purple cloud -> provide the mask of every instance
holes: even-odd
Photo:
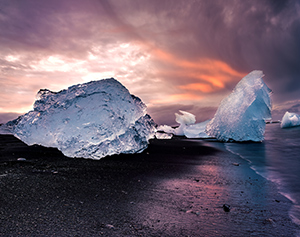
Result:
[[[217,107],[220,100],[232,90],[237,82],[246,74],[255,69],[263,70],[266,75],[264,79],[268,85],[274,92],[273,99],[276,104],[299,99],[300,79],[300,4],[297,0],[283,1],[256,0],[252,1],[178,1],[158,0],[148,1],[144,0],[104,1],[57,1],[15,1],[0,1],[0,65],[1,75],[0,112],[25,112],[30,108],[38,89],[47,87],[52,90],[59,90],[77,83],[109,77],[114,77],[119,80],[134,94],[142,98],[148,105],[153,114],[168,106],[179,109],[188,108],[196,111],[194,105],[198,108]]]

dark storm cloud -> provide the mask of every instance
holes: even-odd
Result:
[[[212,42],[212,46],[208,51],[214,53],[214,56],[227,62],[234,67],[245,71],[249,71],[253,69],[262,69],[266,75],[265,80],[273,90],[276,96],[280,95],[281,98],[287,96],[295,90],[299,92],[300,86],[299,82],[300,68],[299,34],[296,33],[300,26],[299,17],[299,2],[293,1],[285,1],[285,4],[280,4],[279,1],[239,1],[231,4],[223,1],[223,6],[214,10],[217,16],[222,16],[223,20],[218,18],[219,25],[209,26],[215,31],[210,33],[209,37]],[[293,85],[293,89],[289,86]]]
[[[117,1],[113,1],[109,8],[114,8],[114,15],[121,15],[132,28],[151,29],[153,34],[152,39],[167,50],[183,58],[193,59],[210,57],[224,61],[237,70],[248,72],[255,69],[262,69],[266,75],[265,80],[277,95],[278,100],[290,99],[296,96],[300,89],[300,2],[295,0],[285,1],[264,0],[248,1],[139,1],[134,3],[130,1],[123,1],[120,5]],[[161,26],[154,27],[150,22],[142,24],[133,20],[129,16],[140,12],[154,16],[160,19]],[[235,81],[227,87],[233,88]],[[161,34],[163,28],[168,34]]]
[[[86,50],[85,46],[82,42],[83,36],[87,37],[91,36],[91,28],[87,27],[86,28],[87,18],[81,14],[80,1],[40,1],[28,0],[30,1],[1,1],[0,9],[1,39],[1,45],[2,51],[5,46],[11,51],[34,50],[61,52],[70,53],[70,51],[79,53],[82,50]],[[86,4],[82,5],[83,9],[87,9],[90,3],[86,0]],[[89,9],[91,15],[95,15],[92,8]]]
[[[11,53],[23,53],[30,60],[38,60],[47,54],[51,55],[56,54],[63,55],[72,58],[84,58],[95,44],[104,47],[124,41],[115,35],[114,31],[116,27],[102,5],[101,1],[88,0],[84,1],[77,0],[71,1],[67,0],[39,1],[33,0],[23,1],[12,0],[14,1],[0,1],[0,48],[2,52]]]
[[[270,72],[274,71],[281,76],[286,75],[292,76],[299,73],[300,45],[299,47],[300,33],[299,1],[269,1],[265,0],[247,1],[155,1],[38,1],[2,1],[0,6],[1,16],[1,45],[12,49],[22,44],[28,47],[40,47],[48,50],[75,51],[87,51],[89,43],[97,39],[97,30],[108,35],[105,31],[107,24],[112,24],[125,34],[117,35],[121,37],[129,37],[134,40],[153,42],[185,58],[209,57],[219,59],[228,63],[235,68],[244,71],[261,68]],[[151,16],[149,22],[134,18],[137,14]],[[107,37],[110,42],[112,37]],[[172,36],[177,36],[179,40]]]
[[[213,58],[221,60],[227,63],[235,69],[244,72],[249,72],[255,69],[263,70],[266,75],[264,79],[273,92],[273,99],[275,103],[280,103],[288,100],[299,99],[300,89],[300,2],[295,0],[287,1],[259,0],[255,1],[172,1],[140,1],[132,6],[131,1],[123,1],[122,9],[129,14],[139,11],[158,16],[168,34],[160,34],[159,27],[140,25],[141,28],[151,28],[157,41],[167,50],[181,58],[192,60],[199,58]],[[174,76],[172,80],[173,84],[181,84],[183,78]],[[225,86],[230,90],[235,86],[235,80]],[[120,14],[126,15],[119,10]],[[132,21],[133,25],[138,23]]]

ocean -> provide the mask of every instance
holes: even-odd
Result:
[[[284,129],[281,128],[279,123],[266,124],[265,139],[262,143],[225,143],[226,150],[238,155],[242,158],[248,160],[252,169],[265,178],[277,184],[279,192],[293,202],[293,206],[289,213],[290,217],[294,223],[300,225],[300,127],[296,127]]]

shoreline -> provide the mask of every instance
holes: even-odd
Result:
[[[288,212],[289,216],[293,223],[297,225],[298,227],[297,233],[296,236],[300,236],[300,231],[299,229],[300,225],[299,218],[295,216],[299,216],[299,207],[298,203],[294,197],[291,195],[295,195],[289,191],[285,190],[283,190],[283,185],[279,178],[274,179],[268,176],[267,171],[264,171],[259,167],[249,158],[242,153],[242,154],[237,153],[225,144],[225,149],[229,152],[239,157],[241,158],[239,159],[245,160],[248,164],[250,169],[252,170],[258,175],[272,184],[275,185],[275,189],[276,189],[278,193],[291,202],[292,204]],[[266,167],[264,167],[265,170],[269,169]]]
[[[277,124],[273,123],[266,126],[265,139],[262,143],[243,144],[225,143],[226,150],[227,150],[235,154],[248,161],[250,168],[254,170],[259,175],[275,184],[279,193],[292,202],[293,204],[289,211],[289,215],[293,222],[299,226],[300,226],[300,219],[299,192],[300,190],[297,182],[299,174],[299,162],[297,158],[299,153],[299,148],[297,145],[299,141],[299,128],[295,127],[290,129],[283,129]],[[294,142],[290,142],[291,137]],[[300,236],[299,230],[297,236]]]
[[[1,156],[0,160],[1,212],[1,222],[0,235],[34,235],[123,236],[247,236],[255,235],[264,236],[294,236],[299,229],[290,219],[288,213],[292,205],[291,201],[279,194],[276,185],[257,174],[250,167],[247,161],[221,149],[222,143],[211,143],[199,140],[191,140],[178,138],[169,140],[151,140],[148,148],[141,154],[119,155],[96,160],[66,158],[56,149],[37,146],[29,147],[11,135],[0,135]],[[222,205],[230,205],[230,211],[226,212]],[[26,158],[26,161],[16,161],[19,157]]]

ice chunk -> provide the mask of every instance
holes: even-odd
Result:
[[[18,122],[19,122],[22,117],[23,116],[19,116],[19,117],[13,120],[8,122],[5,124],[1,124],[0,127],[0,134],[6,134],[13,135],[13,132],[14,128]]]
[[[173,128],[167,125],[160,125],[157,129],[158,131],[162,131],[169,134],[173,134],[179,136],[185,136],[189,138],[205,138],[210,137],[205,133],[205,128],[209,120],[208,120],[204,122],[195,124],[196,119],[195,115],[192,114],[188,112],[179,110],[181,114],[175,113],[176,119],[175,119],[180,125],[179,127],[175,128]]]
[[[184,111],[180,110],[178,111],[182,114],[175,113],[175,117],[176,117],[175,121],[181,125],[187,125],[194,124],[196,121],[195,115],[194,115],[191,113]]]
[[[209,137],[205,131],[206,127],[210,120],[205,121],[200,123],[194,124],[189,125],[184,128],[184,135],[188,138],[207,138]]]
[[[65,90],[58,92],[54,92],[47,90],[40,90],[34,105],[34,110],[22,116],[15,126],[13,130],[14,135],[29,145],[38,144],[48,147],[56,147],[63,152],[66,156],[99,159],[108,155],[123,153],[131,153],[140,152],[146,148],[148,144],[148,140],[154,136],[155,129],[154,124],[150,116],[146,114],[146,106],[140,99],[130,94],[128,90],[119,82],[112,78],[72,86]]]
[[[174,134],[166,133],[156,132],[155,135],[156,138],[161,140],[162,139],[172,139],[173,135]]]
[[[12,135],[13,133],[11,129],[7,126],[5,125],[7,124],[1,124],[0,127],[0,134],[3,134],[1,135],[6,134]]]
[[[175,133],[175,129],[170,126],[166,125],[161,125],[157,127],[157,131],[164,132],[164,133],[173,134],[175,135],[176,131]]]
[[[300,115],[296,114],[297,113],[292,113],[286,112],[283,117],[281,123],[281,128],[287,128],[296,126],[300,126]]]
[[[250,73],[241,80],[236,86],[231,94],[222,101],[213,119],[207,124],[206,133],[210,136],[216,137],[218,140],[225,141],[233,140],[236,141],[262,141],[264,138],[265,124],[265,120],[271,118],[271,103],[270,94],[271,90],[267,87],[262,78],[264,76],[262,71],[255,70]]]
[[[157,129],[158,131],[162,131],[166,133],[171,133],[178,136],[184,136],[184,128],[189,125],[192,124],[194,124],[196,120],[194,115],[188,112],[179,110],[179,112],[182,114],[175,113],[175,121],[180,124],[180,126],[176,128],[172,128],[171,126],[165,125],[160,125]]]
[[[175,121],[181,125],[179,127],[175,129],[175,135],[182,136],[184,136],[184,130],[188,125],[193,124],[197,121],[196,120],[195,115],[194,115],[190,113],[185,111],[180,110],[178,111],[182,114],[175,113],[176,118]]]

